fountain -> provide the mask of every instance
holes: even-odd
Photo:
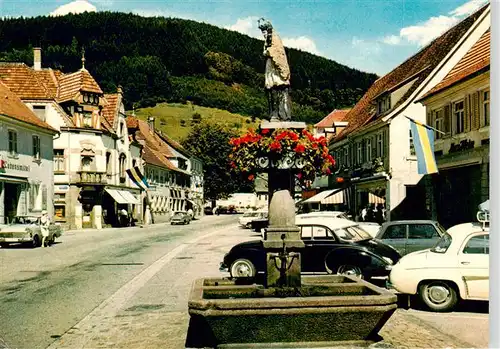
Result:
[[[189,301],[190,322],[186,342],[186,348],[317,348],[324,347],[368,346],[380,340],[377,334],[397,308],[397,297],[388,291],[353,276],[336,275],[314,276],[301,276],[300,254],[305,245],[300,236],[300,230],[295,224],[295,205],[292,197],[295,185],[292,165],[284,166],[283,162],[269,160],[267,168],[269,179],[269,226],[266,231],[263,245],[266,252],[266,275],[263,285],[226,278],[207,278],[196,280],[192,288]],[[261,19],[258,27],[264,32],[266,63],[266,90],[268,98],[271,120],[262,122],[261,129],[305,129],[304,123],[290,121],[289,70],[283,45],[269,22]]]

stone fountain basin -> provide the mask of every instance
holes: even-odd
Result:
[[[196,280],[191,291],[189,305],[190,321],[186,343],[186,348],[239,348],[260,347],[264,348],[321,347],[343,346],[348,345],[367,346],[377,341],[377,334],[397,308],[397,297],[388,291],[353,276],[302,276],[302,287],[297,289],[299,296],[291,289],[270,288],[264,289],[262,285],[244,285],[232,280],[221,278],[208,278]]]

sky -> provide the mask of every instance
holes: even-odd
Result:
[[[383,76],[421,49],[433,39],[484,5],[488,0],[294,0],[155,0],[78,0],[74,1],[62,0],[0,0],[0,17],[30,17],[42,15],[63,15],[70,12],[77,13],[87,11],[109,11],[130,12],[145,16],[160,16],[190,19],[237,31],[250,36],[262,39],[262,35],[257,27],[257,20],[262,17],[270,20],[286,46],[296,48],[322,56],[353,68]]]

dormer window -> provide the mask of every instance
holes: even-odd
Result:
[[[381,114],[387,111],[391,108],[391,101],[390,94],[386,94],[388,95],[381,96],[377,101],[377,114]]]
[[[83,96],[83,103],[88,104],[94,105],[98,105],[99,103],[99,96],[95,94],[84,93]]]

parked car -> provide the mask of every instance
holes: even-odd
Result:
[[[17,216],[8,224],[0,224],[0,246],[3,247],[7,246],[12,243],[30,243],[33,248],[41,246],[42,238],[40,220],[40,216]],[[62,235],[62,229],[60,225],[51,222],[49,226],[49,235],[45,242],[50,245],[54,243],[56,239]]]
[[[210,207],[204,207],[204,214],[207,215],[213,215],[213,209]]]
[[[444,235],[446,231],[438,222],[430,220],[407,220],[403,221],[393,221],[384,223],[376,236],[377,239],[381,240],[395,248],[402,256],[413,252],[430,248],[434,246],[440,238]]]
[[[256,219],[267,219],[268,214],[267,210],[258,210],[254,211],[250,211],[246,212],[243,216],[239,218],[239,225],[245,228],[250,228],[251,226],[251,222]]]
[[[400,256],[396,250],[380,241],[375,240],[355,222],[338,218],[296,218],[296,224],[301,230],[301,237],[305,244],[305,248],[301,252],[301,267],[303,272],[322,272],[352,275],[367,279],[378,276],[388,276],[391,266],[399,260]],[[233,278],[250,278],[266,271],[266,253],[264,249],[262,240],[257,240],[237,244],[224,256],[220,271],[228,270]]]
[[[438,312],[450,311],[454,308],[459,300],[489,300],[489,228],[480,223],[466,223],[452,227],[441,238],[433,248],[411,253],[403,257],[398,263],[394,265],[390,274],[389,285],[404,294],[417,295],[429,309]]]
[[[191,216],[186,212],[180,211],[178,211],[174,213],[171,219],[171,225],[184,224],[189,224],[191,220]]]

